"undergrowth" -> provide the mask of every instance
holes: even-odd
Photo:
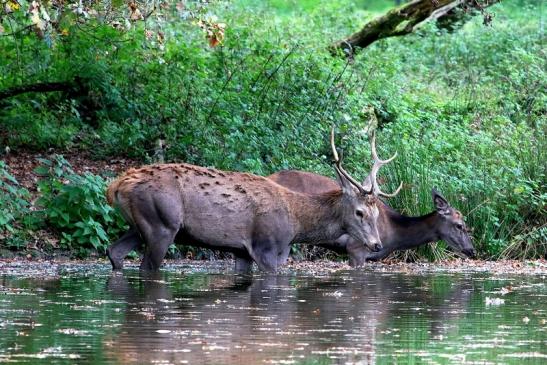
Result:
[[[351,33],[376,14],[357,2],[323,1],[290,9],[275,2],[250,3],[242,0],[230,3],[216,2],[207,9],[226,25],[223,43],[211,49],[202,30],[184,19],[163,24],[161,41],[156,30],[151,39],[140,22],[123,32],[108,25],[92,24],[71,28],[52,45],[30,33],[0,38],[0,48],[13,51],[0,54],[0,90],[20,84],[42,81],[78,80],[78,93],[27,93],[3,101],[0,110],[0,143],[17,154],[17,149],[90,149],[97,159],[128,155],[146,162],[179,161],[265,175],[287,168],[303,169],[333,176],[328,140],[330,125],[336,124],[348,169],[360,180],[367,174],[371,162],[367,133],[377,128],[379,152],[386,157],[397,151],[399,157],[380,173],[386,192],[404,182],[400,196],[387,202],[405,214],[418,215],[432,211],[431,188],[436,187],[465,215],[479,253],[484,258],[513,257],[546,257],[547,175],[545,52],[539,1],[503,2],[491,8],[495,16],[491,26],[485,27],[477,17],[449,32],[430,23],[411,35],[379,41],[359,53],[353,61],[330,56],[328,44]],[[73,174],[65,165],[60,176],[56,171],[59,161],[43,164],[48,171],[40,183],[42,214],[66,248],[104,251],[105,244],[119,233],[121,225],[105,202],[102,190],[107,182],[99,176]],[[24,242],[18,215],[29,209],[29,198],[7,174],[5,165],[0,209],[5,213],[0,229]],[[442,243],[418,249],[416,257],[439,258],[446,254]],[[199,251],[184,250],[180,255],[199,255]],[[2,244],[21,246],[13,239]],[[305,258],[310,253],[296,249]],[[84,204],[76,209],[75,201]]]

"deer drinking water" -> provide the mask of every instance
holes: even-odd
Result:
[[[374,252],[381,249],[376,223],[378,212],[374,195],[375,176],[369,177],[371,184],[367,190],[345,171],[334,146],[334,130],[331,135],[331,145],[335,159],[335,168],[339,181],[320,194],[310,194],[293,191],[263,177],[245,173],[223,171],[186,164],[158,164],[130,170],[109,185],[107,195],[109,203],[119,207],[122,214],[131,227],[128,232],[107,249],[107,253],[114,269],[122,269],[123,259],[132,249],[145,245],[144,256],[140,266],[142,270],[158,270],[170,244],[174,242],[184,242],[233,252],[236,258],[236,272],[249,272],[253,261],[264,271],[274,271],[287,260],[291,242],[318,244],[331,242],[343,235],[348,235],[358,244],[365,245]]]
[[[340,252],[347,252],[349,256],[349,264],[354,267],[363,265],[366,260],[380,260],[396,250],[404,250],[416,247],[426,243],[444,240],[452,249],[469,257],[475,256],[475,252],[467,229],[461,213],[452,207],[440,193],[433,189],[432,194],[436,210],[423,216],[417,217],[408,217],[397,212],[379,199],[377,205],[379,213],[377,224],[383,248],[377,252],[373,252],[358,244],[349,235],[344,235],[333,241],[322,245],[321,246]],[[336,183],[330,178],[304,171],[289,170],[278,172],[267,177],[268,178],[294,191],[311,194],[320,194],[333,188]],[[385,161],[379,160],[376,150],[374,135],[371,145],[375,166],[380,166],[392,160],[395,156]],[[394,194],[383,194],[375,183],[373,190],[377,188],[376,195],[391,197],[400,192],[401,184]],[[366,186],[370,183],[366,181],[362,184]]]

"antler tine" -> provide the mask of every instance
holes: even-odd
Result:
[[[397,150],[391,158],[385,160],[381,160],[378,156],[376,148],[376,143],[375,132],[374,130],[372,137],[371,145],[372,155],[375,164],[385,165],[393,160],[397,157]]]
[[[396,191],[390,194],[382,192],[378,186],[377,190],[378,194],[384,197],[385,197],[389,198],[394,197],[399,193],[403,186],[403,183],[402,180],[399,186],[396,190]]]
[[[376,184],[376,176],[378,171],[381,166],[380,160],[377,154],[375,142],[375,131],[373,131],[371,143],[371,153],[374,161],[373,166],[369,174],[363,182],[363,186],[368,188],[376,194],[375,188]]]
[[[331,129],[330,141],[333,155],[336,163],[339,164],[340,162],[340,161],[336,148],[334,140],[334,125]]]
[[[372,134],[371,147],[371,151],[374,162],[376,163],[377,160],[379,160],[376,149],[376,138],[375,131],[373,131]]]
[[[396,151],[392,157],[388,159],[384,160],[379,160],[382,165],[384,165],[392,161],[396,158],[398,154],[397,151]]]
[[[372,188],[370,191],[366,191],[360,183],[358,182],[347,173],[342,166],[342,161],[337,152],[334,140],[334,125],[331,129],[331,134],[330,139],[333,156],[335,160],[335,167],[341,175],[342,175],[352,184],[363,194],[372,194]]]
[[[390,158],[385,160],[381,160],[378,156],[376,148],[376,141],[375,130],[372,135],[371,146],[371,153],[374,161],[373,166],[369,175],[366,179],[363,185],[368,185],[369,183],[371,189],[376,196],[392,197],[396,196],[402,188],[403,184],[402,182],[394,193],[389,194],[382,192],[377,181],[377,175],[380,168],[385,165],[394,160],[397,156],[397,152]]]

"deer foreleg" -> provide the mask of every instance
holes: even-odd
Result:
[[[253,244],[253,249],[250,255],[257,264],[260,270],[267,272],[275,273],[277,269],[278,263],[278,251],[275,244],[271,242],[267,241],[261,241],[263,242]]]
[[[346,240],[345,245],[349,258],[349,265],[352,267],[358,267],[363,266],[368,256],[371,252],[363,244],[358,242],[349,236],[345,235]]]

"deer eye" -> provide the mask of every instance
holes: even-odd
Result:
[[[458,223],[457,225],[456,223],[456,228],[459,230],[463,230],[464,228],[464,226],[462,224]]]
[[[356,209],[356,214],[359,218],[363,218],[364,217],[364,213],[363,210],[359,210],[361,209],[357,210]]]

